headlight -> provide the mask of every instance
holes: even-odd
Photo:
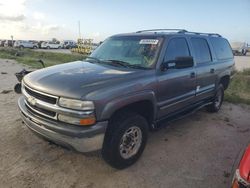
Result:
[[[72,117],[70,116],[59,114],[58,116],[58,120],[64,122],[71,124],[86,126],[95,124],[96,120],[94,116],[91,116],[83,118]]]
[[[94,103],[91,101],[84,101],[72,99],[62,98],[60,98],[58,104],[62,107],[73,109],[80,110],[94,110]]]

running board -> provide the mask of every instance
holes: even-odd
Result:
[[[200,105],[195,105],[194,107],[188,108],[184,110],[177,113],[175,113],[172,115],[168,115],[168,116],[156,121],[155,124],[154,129],[158,129],[162,127],[166,126],[170,123],[184,118],[196,112],[202,108],[208,105],[212,104],[212,102],[207,102]]]

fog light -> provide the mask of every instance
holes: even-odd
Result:
[[[83,118],[79,118],[65,115],[59,114],[58,116],[58,120],[64,122],[71,124],[78,125],[86,126],[95,124],[96,120],[94,116],[87,117]]]

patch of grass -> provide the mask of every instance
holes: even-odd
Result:
[[[230,83],[228,88],[225,93],[225,100],[234,103],[244,103],[250,105],[250,69],[246,69],[240,72],[236,72],[233,78]]]
[[[33,68],[41,68],[41,64],[37,62],[40,59],[44,61],[46,67],[58,64],[65,63],[73,61],[82,60],[86,58],[86,56],[79,54],[66,54],[62,53],[46,52],[34,51],[30,49],[25,49],[5,48],[0,48],[0,58],[7,59],[13,59],[20,63],[27,65]]]

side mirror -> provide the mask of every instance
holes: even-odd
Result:
[[[193,58],[192,56],[187,56],[183,57],[176,57],[175,60],[165,61],[167,62],[162,63],[161,68],[162,71],[164,71],[168,69],[181,69],[186,68],[193,67],[194,63]]]

